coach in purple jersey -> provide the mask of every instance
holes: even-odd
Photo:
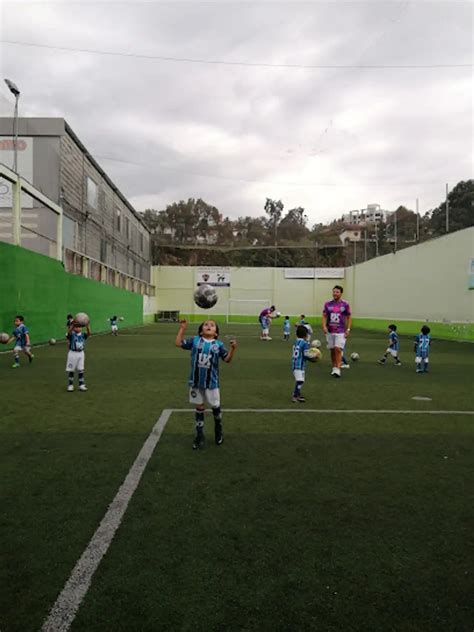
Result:
[[[333,300],[326,302],[323,309],[322,320],[322,327],[327,340],[327,348],[331,351],[332,369],[331,375],[337,378],[341,377],[341,365],[343,352],[345,345],[346,339],[351,331],[352,319],[350,307],[348,303],[342,299],[343,288],[337,284],[332,290]]]

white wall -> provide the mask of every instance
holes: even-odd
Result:
[[[351,306],[356,317],[387,318],[440,321],[444,319],[461,322],[474,320],[474,290],[468,290],[468,277],[469,261],[474,255],[474,228],[469,228],[403,250],[393,254],[383,256],[358,265],[347,270],[347,283],[354,287]]]
[[[461,322],[474,320],[474,290],[468,290],[468,271],[469,259],[474,256],[474,228],[470,228],[391,254],[346,269],[344,279],[285,279],[283,268],[231,268],[231,288],[218,288],[219,300],[214,308],[205,312],[194,305],[193,294],[195,287],[195,267],[156,266],[152,267],[152,283],[157,289],[152,303],[153,311],[166,310],[178,310],[184,313],[226,314],[228,298],[267,299],[280,311],[292,315],[304,313],[308,316],[320,316],[324,302],[331,297],[331,289],[337,283],[344,287],[344,298],[350,302],[355,317],[442,321],[444,319]]]
[[[201,310],[193,303],[193,294],[196,284],[194,267],[154,266],[152,270],[152,283],[156,289],[155,305],[156,311],[165,310],[178,310],[184,313],[226,314],[228,298],[254,300],[268,299],[268,304],[275,304],[278,310],[285,314],[293,315],[304,314],[308,316],[320,315],[325,301],[331,298],[331,289],[336,283],[345,286],[344,279],[284,279],[284,268],[231,268],[231,288],[216,288],[220,299],[212,310]],[[257,306],[254,312],[261,310]]]

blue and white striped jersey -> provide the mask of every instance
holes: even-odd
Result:
[[[292,370],[305,370],[305,363],[306,359],[304,353],[310,348],[310,344],[306,340],[298,338],[295,342],[293,346],[292,363]]]
[[[68,333],[67,337],[69,342],[69,350],[74,351],[84,351],[85,346],[85,342],[88,338],[88,334],[83,332],[79,333],[73,332]]]
[[[223,343],[218,340],[207,340],[199,336],[194,336],[183,340],[181,345],[183,349],[191,350],[191,370],[188,382],[189,386],[201,389],[214,389],[219,388],[219,360],[227,358],[228,352]]]
[[[290,321],[285,319],[283,324],[283,328],[284,334],[290,334]]]
[[[429,351],[431,342],[431,338],[429,334],[420,334],[422,333],[416,335],[415,340],[415,351],[417,357],[429,357]]]
[[[14,336],[16,340],[15,345],[19,347],[25,347],[27,343],[26,342],[26,336],[29,332],[28,328],[22,323],[12,331],[12,336]]]
[[[399,340],[398,335],[395,331],[391,331],[389,335],[389,347],[390,349],[398,351],[399,349]]]

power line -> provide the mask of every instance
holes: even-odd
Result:
[[[358,182],[287,182],[283,181],[279,182],[243,178],[213,174],[206,174],[182,170],[169,167],[156,163],[144,163],[129,161],[109,156],[101,155],[93,153],[96,160],[107,160],[128,165],[149,168],[153,167],[172,172],[188,176],[249,183],[277,186],[316,187],[343,187],[386,186],[395,186],[399,187],[406,186],[433,185],[439,184],[439,180],[434,181],[412,182],[390,183],[378,181],[364,183]]]
[[[150,55],[143,54],[89,49],[49,45],[30,42],[24,42],[9,40],[0,40],[0,43],[12,45],[33,47],[70,52],[75,52],[99,55],[171,62],[245,67],[285,69],[405,69],[430,69],[453,68],[470,68],[474,66],[474,63],[460,64],[348,64],[276,64],[257,62],[228,61],[208,59],[190,58],[181,58],[168,56]]]

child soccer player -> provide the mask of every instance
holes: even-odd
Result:
[[[118,327],[117,323],[118,321],[118,317],[115,315],[109,319],[111,326],[111,334],[117,336],[118,334]]]
[[[209,404],[212,410],[214,419],[214,433],[216,445],[221,445],[223,441],[222,418],[220,403],[219,374],[219,359],[227,363],[231,362],[237,347],[237,341],[231,339],[229,352],[225,347],[222,341],[218,340],[219,328],[215,320],[206,320],[199,326],[198,335],[187,338],[184,337],[187,326],[187,321],[181,321],[175,342],[176,346],[186,350],[191,350],[191,373],[188,381],[189,389],[189,401],[196,406],[195,417],[196,433],[192,448],[199,449],[203,447],[204,441],[204,424],[205,402]]]
[[[74,374],[77,370],[80,391],[87,391],[84,378],[85,360],[85,356],[84,349],[86,340],[91,334],[90,325],[87,325],[86,333],[83,332],[81,325],[73,321],[69,329],[67,336],[69,349],[67,357],[66,370],[68,374],[68,382],[67,391],[71,392],[74,391]]]
[[[303,315],[302,313],[300,321],[295,325],[297,329],[300,325],[301,325],[305,327],[307,331],[307,340],[310,340],[313,333],[313,330],[310,324],[306,321],[304,313]]]
[[[72,314],[68,314],[67,316],[66,325],[66,338],[68,337],[68,333],[70,328],[74,321],[74,317]]]
[[[402,364],[400,360],[398,355],[399,347],[399,340],[397,332],[397,327],[395,324],[391,324],[388,326],[389,336],[389,344],[382,358],[378,361],[381,365],[385,364],[389,355],[393,357],[395,365],[399,366]]]
[[[24,317],[20,315],[16,315],[14,320],[15,328],[7,342],[7,345],[15,339],[15,345],[13,350],[14,358],[14,363],[11,368],[20,368],[20,351],[23,351],[28,357],[29,363],[33,361],[34,356],[31,352],[30,338],[28,329],[24,323]]]
[[[421,333],[417,334],[415,338],[414,349],[416,355],[415,359],[416,365],[416,372],[419,373],[428,372],[429,356],[430,344],[431,346],[430,328],[426,325],[421,328]]]
[[[292,361],[292,367],[295,383],[292,399],[293,402],[305,403],[305,399],[301,394],[301,389],[305,380],[305,363],[306,359],[305,354],[310,349],[310,345],[307,339],[308,334],[306,326],[301,324],[297,326],[296,334],[297,338],[293,346]]]
[[[287,341],[290,337],[290,323],[289,316],[285,316],[284,322],[283,325],[283,340]]]

